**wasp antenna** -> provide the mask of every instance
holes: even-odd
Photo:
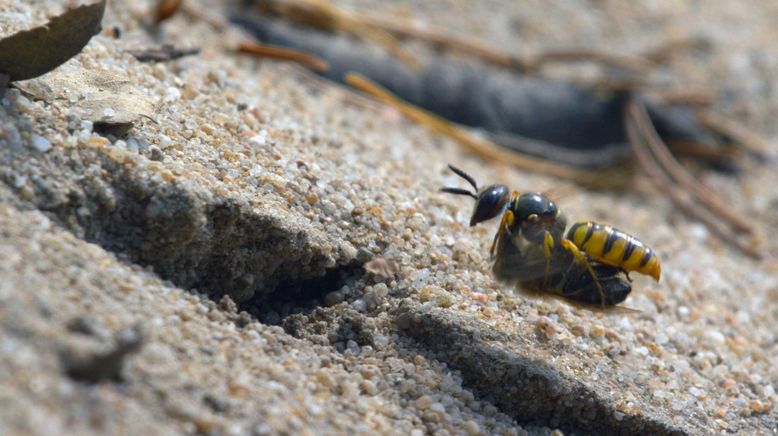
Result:
[[[459,188],[448,187],[444,187],[439,189],[439,192],[452,193],[450,194],[464,195],[474,197],[472,198],[477,199],[477,195],[474,193],[468,190]]]
[[[448,164],[449,169],[450,169],[458,175],[463,178],[470,184],[473,186],[476,192],[478,191],[478,187],[476,182],[473,177],[466,173],[462,170],[450,164]]]

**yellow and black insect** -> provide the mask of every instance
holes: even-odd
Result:
[[[636,238],[612,227],[591,222],[580,222],[573,225],[565,236],[566,219],[554,202],[542,194],[510,192],[508,186],[497,184],[488,186],[480,190],[472,177],[450,164],[450,169],[467,181],[476,191],[445,186],[441,191],[454,194],[471,196],[476,200],[470,222],[472,226],[502,214],[502,219],[491,248],[491,255],[494,260],[493,271],[498,280],[518,285],[519,289],[532,295],[548,295],[585,305],[607,307],[623,302],[631,291],[631,284],[621,276],[633,271],[650,276],[659,281],[661,271],[658,258],[652,250]]]

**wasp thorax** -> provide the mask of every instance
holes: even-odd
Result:
[[[493,218],[501,214],[507,206],[510,196],[510,192],[508,187],[504,185],[490,185],[481,190],[477,195],[474,210],[470,222],[471,227],[476,224]]]
[[[512,209],[515,215],[517,224],[519,225],[525,238],[535,243],[541,243],[547,231],[555,238],[553,239],[559,239],[564,231],[566,223],[566,220],[557,207],[555,203],[542,194],[534,193],[526,193],[518,197],[514,202]]]
[[[546,221],[554,219],[558,213],[558,209],[555,203],[542,194],[534,193],[526,193],[519,196],[513,209],[516,216],[516,220],[521,223],[531,220],[535,220]]]

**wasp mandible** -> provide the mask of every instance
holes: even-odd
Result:
[[[608,307],[623,302],[631,291],[628,273],[632,271],[651,276],[658,282],[661,272],[660,263],[654,251],[634,237],[613,227],[592,222],[578,222],[564,235],[567,221],[564,215],[554,202],[543,194],[511,192],[506,185],[496,184],[479,189],[475,179],[461,170],[449,164],[450,169],[469,183],[475,190],[447,187],[441,188],[442,192],[470,196],[476,200],[470,223],[471,227],[502,214],[501,222],[490,250],[493,261],[493,272],[498,280],[518,285],[520,290],[533,295],[550,295],[575,303],[593,306]],[[619,273],[624,273],[626,280]]]

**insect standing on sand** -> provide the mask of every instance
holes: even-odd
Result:
[[[566,219],[557,205],[543,194],[511,192],[507,186],[498,184],[479,189],[474,179],[463,171],[449,164],[450,169],[467,181],[476,191],[445,186],[441,192],[474,197],[475,205],[470,222],[471,227],[502,214],[501,222],[490,251],[493,261],[493,271],[498,280],[518,285],[519,290],[535,296],[552,296],[574,303],[591,306],[609,307],[623,302],[631,291],[628,273],[633,271],[653,277],[657,282],[660,277],[660,263],[653,250],[634,237],[612,227],[591,222],[579,222],[573,225],[565,235]]]

